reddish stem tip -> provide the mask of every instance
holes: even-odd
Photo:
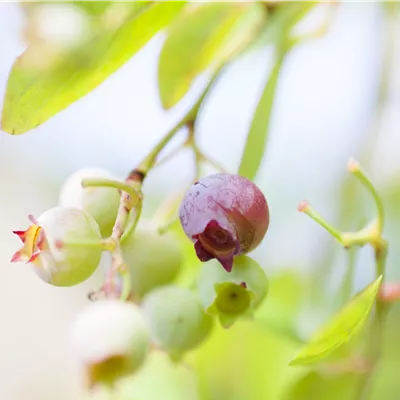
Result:
[[[36,225],[40,225],[39,224],[37,220],[33,215],[29,214],[28,217],[29,221]]]
[[[348,162],[347,168],[349,172],[355,172],[359,170],[360,169],[360,165],[355,159],[351,158],[350,159]]]
[[[388,303],[392,303],[400,301],[400,283],[395,282],[397,283],[386,283],[382,284],[378,293],[378,299],[383,302]]]
[[[306,209],[309,205],[308,201],[304,200],[298,205],[298,207],[297,208],[299,212],[303,212],[307,210]]]

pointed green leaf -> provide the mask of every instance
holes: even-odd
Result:
[[[358,332],[365,322],[370,312],[382,280],[382,275],[356,295],[331,319],[319,330],[316,333],[300,352],[288,365],[304,365],[314,363],[326,357],[341,346],[346,343]]]
[[[93,40],[74,52],[59,52],[55,60],[48,69],[34,68],[29,62],[33,48],[29,48],[16,60],[10,75],[7,87],[2,115],[2,129],[11,134],[21,134],[42,124],[54,115],[91,91],[117,70],[154,36],[158,31],[166,26],[182,9],[184,2],[162,2],[144,6],[117,29],[103,31]]]
[[[273,106],[278,80],[284,57],[284,53],[283,55],[279,55],[273,67],[255,111],[248,135],[246,144],[242,156],[238,172],[238,174],[252,180],[254,179],[256,175],[263,158],[268,137],[269,127]]]
[[[289,36],[292,29],[311,9],[317,5],[317,2],[301,2],[295,3],[289,2],[279,4],[269,18],[267,27],[260,35],[257,40],[257,44],[273,43],[277,49],[277,58],[271,72],[254,114],[252,122],[248,133],[247,142],[243,152],[239,168],[239,174],[250,179],[254,179],[262,162],[268,138],[269,128],[274,99],[279,76],[282,65],[285,55],[290,48],[285,42]]]
[[[180,101],[189,89],[194,79],[200,74],[209,68],[215,71],[227,60],[240,51],[252,40],[265,18],[265,11],[261,4],[225,2],[198,3],[184,11],[171,26],[160,55],[158,77],[161,101],[164,108],[170,108]]]

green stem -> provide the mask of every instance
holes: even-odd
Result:
[[[370,367],[366,373],[362,377],[360,381],[358,394],[355,399],[364,400],[369,399],[376,369],[378,365],[382,352],[384,331],[387,316],[389,309],[389,303],[385,303],[381,299],[377,298],[376,300],[375,311],[368,340],[366,346],[367,352],[367,356]],[[385,276],[386,257],[387,257],[388,246],[386,241],[382,240],[380,245],[375,248],[376,276]]]
[[[189,122],[188,124],[187,122],[188,134],[188,138],[186,144],[187,146],[191,147],[193,154],[195,170],[195,181],[197,181],[201,176],[201,164],[203,160],[202,156],[198,148],[196,141],[195,135],[194,124],[193,122]]]
[[[178,131],[186,125],[191,123],[194,124],[201,105],[204,99],[208,93],[211,87],[214,83],[219,75],[221,68],[219,68],[214,74],[206,87],[197,101],[183,117],[158,143],[139,165],[136,169],[137,170],[146,175],[150,169],[155,165],[157,158],[159,154],[175,135]]]
[[[197,173],[196,174],[196,180],[201,177],[200,176],[200,165],[202,162],[207,163],[212,167],[219,172],[227,173],[228,172],[226,168],[225,168],[221,165],[215,160],[208,156],[201,150],[200,149],[197,142],[195,138],[194,132],[193,130],[192,137],[192,138],[189,137],[187,144],[187,145],[191,147],[194,154],[196,169]]]
[[[122,242],[131,235],[134,231],[139,221],[141,215],[143,202],[140,200],[133,211],[133,213],[131,221],[128,221],[127,226],[120,240]]]
[[[384,220],[384,208],[382,200],[371,181],[363,170],[358,162],[352,159],[349,163],[348,168],[351,173],[365,186],[372,196],[375,202],[377,209],[377,236],[380,236],[383,230]]]
[[[309,203],[305,201],[303,201],[298,207],[299,211],[303,212],[311,218],[331,234],[338,242],[342,244],[342,234],[335,228],[324,219]]]
[[[390,8],[386,14],[386,19],[383,26],[384,32],[380,45],[383,50],[382,68],[379,72],[378,81],[379,86],[373,109],[374,111],[367,125],[368,127],[362,147],[358,151],[357,158],[367,170],[376,151],[376,145],[379,140],[383,121],[385,108],[388,101],[388,96],[391,80],[391,70],[398,43],[396,43],[396,32],[398,23],[398,19],[396,9],[399,3],[392,3],[388,2],[383,4],[384,7]],[[336,220],[336,225],[346,227],[346,229],[350,228],[349,223],[358,215],[358,204],[356,200],[356,186],[354,180],[346,180],[342,185],[341,196],[339,203]],[[328,243],[321,259],[317,259],[315,265],[317,274],[316,279],[321,282],[326,280],[326,276],[330,275],[334,264],[333,260],[335,255],[334,248]],[[317,287],[323,287],[322,284]]]
[[[122,283],[122,291],[120,296],[120,300],[123,301],[127,301],[129,298],[131,294],[132,285],[131,282],[131,274],[128,268],[127,272],[121,273]]]
[[[116,221],[113,228],[112,238],[115,243],[115,248],[112,254],[112,259],[111,274],[115,273],[119,273],[123,279],[123,287],[121,297],[122,301],[128,299],[131,294],[131,287],[130,272],[128,267],[124,261],[120,245],[121,240],[132,234],[137,224],[141,214],[142,204],[141,186],[147,174],[154,166],[160,153],[180,129],[189,123],[194,123],[201,105],[210,88],[215,81],[219,73],[220,68],[214,75],[198,100],[176,125],[171,130],[167,132],[140,164],[131,172],[124,183],[117,181],[102,179],[89,179],[82,181],[83,187],[94,186],[99,186],[114,187],[121,190],[121,199]],[[135,213],[130,221],[129,219],[133,208],[135,208]]]
[[[353,285],[353,279],[357,258],[357,254],[358,248],[352,248],[348,250],[348,260],[345,273],[339,294],[339,298],[341,305],[345,304],[349,299],[351,297]]]
[[[168,154],[157,162],[154,166],[153,168],[157,168],[163,165],[172,159],[176,156],[184,149],[184,145],[180,145],[174,149]]]
[[[81,184],[84,188],[91,187],[108,187],[117,189],[125,192],[129,194],[133,199],[138,197],[138,193],[133,187],[128,184],[124,182],[119,181],[105,178],[88,178],[82,180]]]

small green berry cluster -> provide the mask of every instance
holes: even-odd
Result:
[[[198,347],[210,334],[216,316],[223,327],[228,328],[238,319],[250,317],[266,296],[268,283],[265,273],[258,263],[245,254],[259,245],[269,227],[269,210],[265,197],[255,184],[240,176],[224,173],[220,173],[201,178],[191,186],[180,203],[179,218],[184,232],[193,243],[196,256],[204,264],[197,275],[196,284],[189,287],[176,283],[184,262],[180,242],[170,230],[160,230],[156,224],[140,220],[142,193],[134,199],[135,193],[107,172],[99,169],[83,169],[70,176],[62,187],[58,206],[47,211],[38,218],[30,217],[31,224],[26,231],[14,231],[23,242],[23,247],[13,255],[12,261],[27,261],[43,281],[56,286],[73,286],[87,280],[99,266],[103,250],[111,252],[113,261],[106,271],[103,286],[89,297],[95,301],[95,295],[104,295],[83,310],[73,325],[71,335],[74,348],[84,370],[88,387],[111,385],[121,377],[132,374],[143,364],[150,349],[165,351],[174,362],[180,360],[185,353]],[[126,217],[125,225],[121,229],[120,214]]]

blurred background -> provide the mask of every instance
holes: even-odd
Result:
[[[286,366],[299,347],[298,339],[307,337],[344,302],[340,289],[349,267],[348,256],[325,231],[296,210],[298,203],[305,197],[330,221],[341,229],[356,229],[373,211],[373,204],[365,191],[347,174],[346,165],[351,155],[359,159],[383,195],[387,212],[386,236],[389,241],[388,280],[400,280],[400,137],[399,133],[400,87],[400,26],[397,8],[383,3],[350,2],[337,4],[333,12],[328,4],[317,5],[296,28],[310,33],[329,18],[329,27],[322,37],[306,41],[295,47],[285,61],[275,100],[267,149],[256,181],[266,195],[270,206],[271,226],[263,244],[253,253],[271,279],[271,295],[259,312],[258,323],[239,323],[226,332],[221,329],[198,350],[189,355],[184,366],[173,366],[163,354],[155,354],[121,397],[128,400],[166,400],[227,399],[231,400],[300,399],[351,399],[352,373],[326,377],[320,370],[296,369]],[[0,162],[1,196],[0,219],[0,263],[2,274],[0,297],[0,400],[72,400],[81,395],[81,378],[69,348],[69,325],[87,301],[87,293],[101,284],[101,270],[85,283],[73,288],[55,288],[40,281],[26,265],[8,263],[20,244],[11,231],[28,227],[27,214],[39,215],[57,203],[59,190],[64,180],[77,169],[85,167],[102,167],[123,178],[183,115],[204,86],[204,76],[197,81],[182,102],[166,113],[161,107],[157,84],[157,60],[164,38],[162,33],[157,35],[132,59],[96,89],[36,129],[23,135],[13,136],[0,132]],[[271,64],[272,50],[270,46],[261,46],[241,57],[226,70],[201,110],[196,130],[202,150],[233,172],[237,170],[251,119]],[[10,70],[15,59],[25,49],[24,32],[27,22],[20,3],[0,3],[0,109]],[[145,215],[151,216],[163,199],[186,185],[191,179],[193,162],[190,152],[184,152],[150,174],[145,184]],[[373,388],[373,399],[400,399],[400,382],[397,377],[400,360],[396,334],[400,326],[399,310],[394,307],[389,318],[383,364]],[[374,277],[372,250],[362,249],[357,254],[354,279],[350,278],[352,294],[363,287]]]

